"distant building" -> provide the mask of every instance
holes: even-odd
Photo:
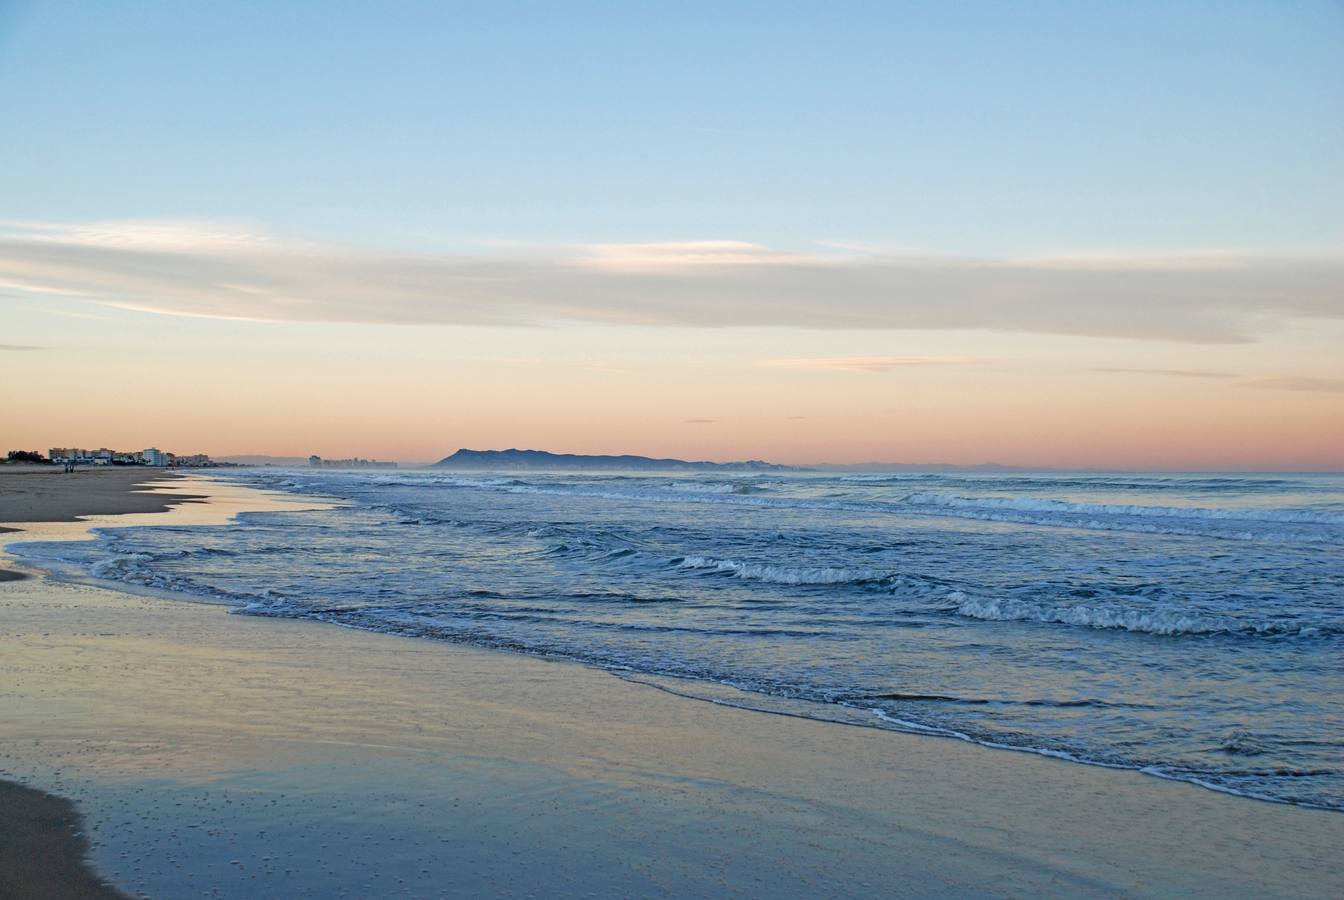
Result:
[[[195,454],[179,457],[172,453],[149,447],[142,451],[117,451],[104,447],[95,451],[79,448],[51,448],[47,455],[53,463],[62,464],[99,465],[143,465],[161,467],[215,467],[219,465],[206,454]]]
[[[357,457],[345,459],[324,459],[316,455],[311,455],[308,461],[309,467],[336,468],[372,468],[393,469],[398,467],[396,462],[365,459]]]

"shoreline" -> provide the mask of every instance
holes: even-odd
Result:
[[[81,900],[118,900],[129,897],[96,873],[88,857],[89,845],[78,809],[70,799],[0,779],[0,892],[3,896]],[[143,487],[173,480],[176,473],[126,470],[62,472],[53,467],[0,467],[0,522],[26,524],[78,521],[84,515],[165,512],[180,502],[203,502],[204,495],[165,495]],[[0,565],[0,583],[27,581],[34,575]],[[35,480],[53,476],[64,478],[80,477],[81,496],[71,496],[72,481],[56,483]],[[0,535],[23,535],[26,529],[0,524]]]
[[[191,476],[178,471],[141,467],[88,467],[66,474],[57,467],[0,466],[0,524],[74,522],[90,516],[165,512],[179,504],[205,502],[205,494],[163,493],[157,489]]]
[[[1344,840],[1344,821],[1335,813],[1260,802],[1125,770],[1110,770],[906,733],[775,716],[682,697],[575,662],[330,627],[320,622],[233,616],[216,607],[40,579],[1,585],[0,666],[13,676],[16,735],[0,741],[0,774],[76,796],[90,811],[97,864],[123,886],[141,888],[122,857],[184,842],[222,810],[277,834],[290,793],[331,804],[341,824],[311,823],[329,841],[415,841],[429,832],[447,834],[448,848],[407,861],[342,860],[294,833],[259,841],[232,830],[240,866],[250,846],[256,860],[304,859],[302,876],[252,867],[246,877],[202,842],[178,853],[184,870],[151,878],[142,887],[169,896],[220,884],[242,896],[254,877],[296,896],[321,896],[331,887],[397,877],[435,897],[425,878],[461,878],[444,860],[484,865],[480,890],[572,883],[584,866],[565,842],[581,842],[607,893],[641,891],[656,883],[671,893],[753,885],[756,893],[804,891],[856,895],[897,888],[924,893],[1214,894],[1329,895],[1344,885],[1344,874],[1328,850]],[[151,518],[165,525],[248,506],[247,489],[201,486],[225,497]],[[116,834],[112,815],[138,802],[157,824],[147,836]],[[484,840],[457,819],[468,794],[500,839]],[[30,539],[86,534],[88,525],[154,524],[131,516],[119,521],[50,525]],[[550,827],[528,843],[531,862],[517,861],[518,836],[539,819]],[[418,802],[387,807],[388,786]],[[318,759],[350,780],[323,777]],[[49,751],[35,755],[25,741],[41,741]],[[200,718],[204,700],[217,722]],[[538,802],[518,805],[515,791]]]
[[[0,465],[0,535],[26,531],[14,524],[26,525],[77,522],[89,516],[162,513],[182,503],[202,503],[207,498],[202,494],[166,493],[158,490],[183,476],[178,472],[139,467],[90,467],[66,473],[56,466]],[[27,579],[29,574],[0,564],[0,582]]]
[[[1198,773],[1171,771],[1151,762],[1116,760],[1043,746],[1033,742],[1005,743],[986,736],[887,715],[883,710],[846,702],[807,700],[747,689],[732,688],[710,676],[687,676],[653,670],[628,670],[610,667],[607,661],[577,652],[567,652],[460,636],[425,633],[410,626],[366,624],[332,621],[321,615],[298,616],[354,630],[527,656],[538,659],[588,666],[631,682],[651,687],[691,701],[717,703],[760,714],[781,715],[885,732],[957,741],[994,750],[1026,754],[1111,770],[1136,772],[1150,778],[1183,784],[1252,801],[1344,814],[1341,805],[1289,796],[1280,796],[1216,782]],[[237,606],[238,600],[209,594],[177,592],[174,588],[116,581],[115,590],[190,602]],[[288,488],[275,489],[286,496],[324,502],[345,502],[321,495]],[[72,582],[96,585],[107,583],[65,571],[55,577]],[[269,618],[290,618],[283,613],[269,610],[261,614]]]

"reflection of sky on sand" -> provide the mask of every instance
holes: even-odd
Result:
[[[164,896],[187,896],[218,886],[225,896],[436,895],[543,886],[549,893],[714,893],[736,884],[763,894],[863,894],[873,887],[926,894],[970,889],[1047,890],[1084,894],[1142,887],[1133,872],[1155,873],[1183,885],[1250,878],[1267,895],[1297,887],[1303,860],[1329,858],[1326,848],[1343,837],[1344,819],[1335,814],[1269,806],[1145,778],[935,740],[744,712],[682,699],[575,665],[345,630],[319,624],[228,616],[213,607],[34,581],[1,587],[6,619],[0,665],[7,686],[0,763],[3,774],[76,799],[88,816],[98,864],[124,884]],[[1218,843],[1172,840],[1173,828],[1218,835]]]
[[[713,893],[737,883],[784,895],[831,878],[919,886],[927,873],[898,871],[894,853],[871,853],[867,819],[815,809],[810,800],[782,794],[673,760],[692,756],[678,723],[622,722],[629,702],[586,724],[564,697],[630,687],[593,670],[347,632],[321,625],[240,620],[208,607],[114,594],[79,584],[7,596],[21,640],[17,653],[6,653],[4,667],[18,682],[0,751],[3,773],[75,799],[86,813],[99,867],[125,885],[158,896],[190,896],[218,886],[225,896],[439,895],[443,891],[498,894],[525,885],[563,894]],[[925,858],[935,858],[936,838],[909,837]],[[1018,864],[1029,885],[1046,877],[1037,864]],[[832,846],[816,849],[818,818]],[[770,768],[768,755],[736,766]]]

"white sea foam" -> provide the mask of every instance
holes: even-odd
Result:
[[[700,556],[690,556],[682,559],[678,566],[682,568],[728,573],[740,579],[792,585],[829,585],[858,583],[879,580],[889,575],[870,569],[835,567],[795,567],[743,562],[735,560]]]
[[[91,563],[88,567],[89,574],[94,577],[112,580],[123,580],[131,576],[138,576],[140,572],[140,564],[147,563],[153,559],[152,555],[144,553],[117,553]]]
[[[665,490],[695,493],[724,494],[743,493],[747,485],[740,482],[680,482],[674,481],[660,486]]]
[[[1258,635],[1310,635],[1320,633],[1319,628],[1289,622],[1245,619],[1196,613],[1164,606],[1142,609],[1111,603],[1099,603],[1066,605],[1024,601],[1019,599],[970,597],[956,590],[947,599],[956,605],[956,612],[965,617],[990,621],[1014,621],[1058,624],[1170,636],[1181,635],[1239,634]]]

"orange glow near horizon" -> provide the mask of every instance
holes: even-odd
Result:
[[[966,331],[922,332],[656,328],[578,325],[543,328],[303,324],[225,322],[117,311],[102,319],[58,318],[29,306],[17,315],[40,349],[0,354],[8,395],[0,440],[6,449],[72,446],[159,447],[182,453],[353,456],[431,463],[461,447],[492,449],[515,447],[579,453],[625,453],[723,461],[755,458],[784,463],[979,463],[1068,468],[1337,471],[1344,467],[1344,390],[1334,349],[1344,345],[1344,330],[1337,322],[1285,330],[1256,343],[1207,345]]]

